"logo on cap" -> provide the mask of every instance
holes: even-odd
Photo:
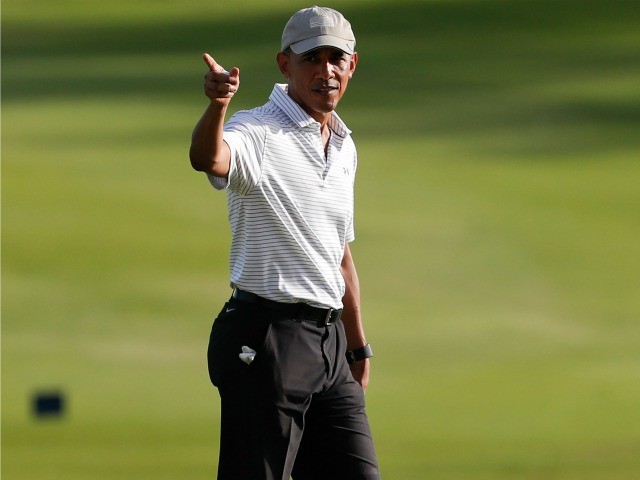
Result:
[[[316,17],[311,17],[309,24],[310,28],[327,27],[334,27],[335,25],[334,19],[328,15],[321,15]]]

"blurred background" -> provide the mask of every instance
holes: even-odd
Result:
[[[331,5],[352,20],[361,61],[338,112],[351,128],[359,150],[354,256],[359,270],[368,338],[376,350],[367,404],[385,479],[499,479],[626,480],[640,477],[640,8],[638,1],[533,0],[335,0]],[[2,6],[2,477],[7,480],[204,479],[216,476],[219,399],[207,376],[205,354],[212,319],[228,295],[228,230],[225,198],[188,166],[190,132],[208,103],[202,92],[205,50],[225,67],[239,66],[243,85],[232,104],[233,111],[264,103],[279,75],[275,62],[281,31],[292,12],[310,5],[299,1],[94,0],[6,0]]]

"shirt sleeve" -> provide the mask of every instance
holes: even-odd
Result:
[[[256,115],[248,111],[242,111],[234,114],[224,127],[223,138],[229,147],[231,155],[230,169],[227,178],[216,177],[209,175],[209,180],[214,188],[221,190],[227,188],[239,194],[245,194],[249,192],[259,183],[262,172],[262,163],[266,132],[264,125]]]

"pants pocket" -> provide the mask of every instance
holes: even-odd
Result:
[[[240,302],[227,302],[215,320],[212,326],[207,353],[209,374],[211,382],[217,387],[245,381],[253,364],[248,365],[239,358],[243,346],[247,346],[256,351],[256,359],[260,356],[268,337],[270,326],[268,319],[260,315],[258,310],[251,305]]]

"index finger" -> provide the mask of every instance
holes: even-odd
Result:
[[[203,55],[203,59],[204,61],[212,72],[218,72],[222,69],[223,70],[208,53],[204,53]]]

